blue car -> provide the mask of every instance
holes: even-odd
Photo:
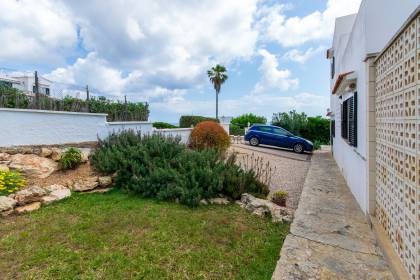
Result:
[[[308,140],[294,135],[288,131],[280,127],[268,125],[252,125],[245,135],[245,141],[249,141],[250,145],[257,146],[261,144],[281,147],[291,149],[296,153],[311,152],[313,151],[313,143]]]

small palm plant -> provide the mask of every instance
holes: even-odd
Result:
[[[220,92],[221,88],[221,85],[228,79],[227,70],[224,66],[217,64],[216,66],[211,68],[208,72],[208,76],[210,81],[213,85],[216,92],[216,119],[218,119],[218,96]]]

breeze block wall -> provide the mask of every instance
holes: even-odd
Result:
[[[394,38],[388,46],[378,57],[376,63],[376,88],[375,92],[376,122],[376,215],[382,227],[386,231],[394,249],[412,279],[420,279],[420,124],[420,16],[418,12]]]

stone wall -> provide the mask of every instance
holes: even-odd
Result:
[[[376,60],[376,92],[375,96],[376,118],[376,215],[381,225],[386,232],[392,244],[394,250],[412,279],[420,279],[420,148],[420,16],[418,12],[406,24]]]

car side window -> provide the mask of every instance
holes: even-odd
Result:
[[[279,128],[273,128],[273,132],[278,135],[286,136],[288,135],[287,131],[284,130]]]
[[[270,127],[266,127],[262,126],[257,129],[262,132],[266,132],[271,133],[272,131]]]

